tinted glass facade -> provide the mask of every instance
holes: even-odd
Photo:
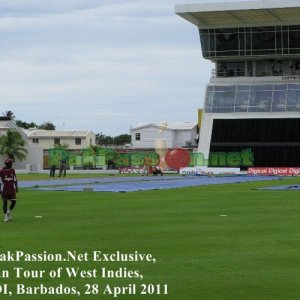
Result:
[[[279,167],[300,167],[300,119],[291,118],[287,119],[280,119],[214,119],[210,150],[212,152],[239,152],[245,149],[250,149],[254,154],[254,166]]]
[[[300,84],[278,84],[256,85],[248,85],[244,85],[208,86],[206,91],[205,112],[210,113],[244,112],[282,112],[286,111],[291,112],[300,111]]]
[[[246,27],[217,29],[199,29],[203,55],[206,58],[220,57],[245,56],[280,55],[288,54],[288,55],[300,53],[300,25],[296,26],[279,26],[257,27]]]

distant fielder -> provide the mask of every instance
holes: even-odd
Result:
[[[5,162],[5,167],[0,170],[0,176],[2,183],[2,185],[0,182],[0,189],[3,202],[4,222],[7,222],[11,220],[11,212],[15,206],[16,204],[16,193],[18,192],[18,188],[16,175],[15,171],[12,167],[12,163],[15,162],[11,159],[6,159]],[[10,201],[10,206],[8,210],[8,207],[8,201]]]

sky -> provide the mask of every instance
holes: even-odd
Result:
[[[209,81],[213,64],[202,58],[199,36],[197,27],[175,14],[175,5],[185,3],[200,3],[217,1],[138,0],[0,0],[0,115],[9,110],[14,112],[16,119],[39,124],[49,121],[55,124],[58,130],[78,130],[82,129],[114,136],[130,132],[130,127],[142,122],[197,122],[197,110],[202,107],[206,85]]]

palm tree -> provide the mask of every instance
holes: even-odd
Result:
[[[95,145],[90,144],[88,148],[91,155],[92,155],[93,159],[93,167],[96,167],[97,162],[96,161],[97,151],[98,147],[99,146]]]
[[[23,147],[25,143],[20,133],[14,130],[8,129],[10,130],[7,130],[6,134],[0,137],[0,154],[6,154],[9,158],[13,159],[16,158],[20,160],[22,160],[26,158],[26,154],[29,152]]]
[[[15,120],[15,116],[13,112],[9,110],[4,113],[3,114],[4,117],[10,118],[10,120]]]

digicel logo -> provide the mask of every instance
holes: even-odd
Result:
[[[7,181],[13,181],[14,179],[15,178],[7,177],[5,176],[4,180]]]
[[[280,167],[276,168],[270,167],[271,168],[265,167],[266,168],[260,167],[256,167],[252,168],[248,168],[248,174],[263,175],[280,175],[284,176],[291,175],[299,175],[300,173],[300,168],[288,168]]]

